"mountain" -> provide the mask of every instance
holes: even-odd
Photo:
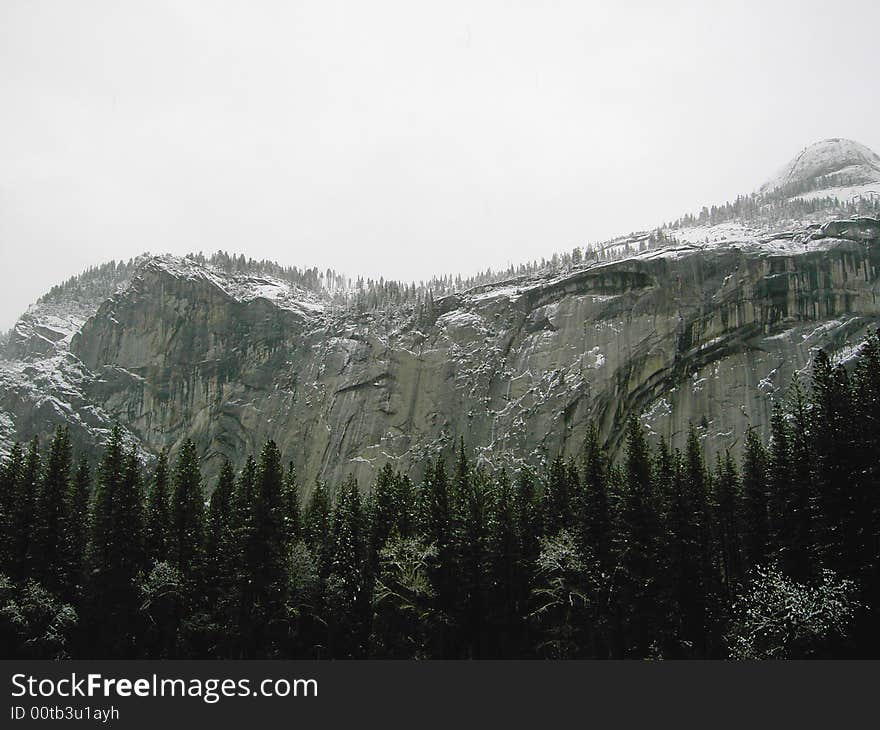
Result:
[[[865,185],[875,191],[880,190],[880,156],[860,143],[847,139],[833,138],[818,142],[807,147],[773,177],[761,186],[760,191],[767,192],[791,186],[818,186],[819,182],[823,188]]]
[[[100,439],[117,420],[148,457],[193,437],[211,476],[227,458],[238,464],[271,436],[308,484],[319,478],[337,483],[351,473],[367,485],[385,462],[417,467],[462,435],[484,460],[510,462],[579,453],[587,422],[596,420],[609,447],[619,448],[624,420],[636,413],[652,433],[680,446],[692,421],[709,451],[739,447],[749,424],[766,433],[774,399],[783,396],[795,373],[805,372],[817,347],[846,360],[863,336],[880,324],[880,195],[870,192],[879,179],[876,154],[853,142],[829,139],[807,148],[759,191],[652,231],[625,236],[511,277],[437,297],[425,292],[363,297],[356,291],[342,294],[285,274],[280,268],[230,264],[227,258],[144,256],[125,264],[106,265],[55,288],[24,314],[9,335],[0,360],[0,444],[51,431],[57,423],[69,423],[74,441],[83,447]]]

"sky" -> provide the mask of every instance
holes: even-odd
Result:
[[[663,222],[754,189],[808,144],[828,137],[851,137],[880,152],[880,95],[878,89],[880,4],[873,0],[826,2],[625,2],[400,1],[340,2],[195,1],[1,0],[0,22],[0,329],[7,329],[28,304],[53,285],[94,264],[143,253],[236,252],[289,265],[331,267],[351,275],[417,280],[441,273],[469,273],[535,259]]]

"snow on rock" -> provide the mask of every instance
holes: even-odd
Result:
[[[834,175],[851,184],[857,184],[869,182],[880,182],[880,156],[865,146],[852,140],[840,138],[832,138],[815,143],[807,147],[770,179],[761,186],[760,192],[768,192],[787,185],[804,183],[817,178]]]
[[[418,314],[413,306],[373,310],[345,306],[345,300],[307,290],[276,276],[227,270],[193,257],[151,256],[88,287],[65,286],[28,309],[0,351],[0,452],[14,439],[67,422],[83,443],[104,437],[114,420],[121,420],[154,452],[191,434],[217,463],[272,437],[301,460],[305,480],[344,478],[350,470],[367,483],[386,459],[399,460],[402,469],[445,446],[452,435],[465,433],[479,453],[546,457],[564,449],[578,449],[584,423],[598,419],[609,440],[629,415],[641,415],[651,432],[679,443],[690,420],[706,415],[711,428],[700,435],[720,448],[734,445],[748,423],[767,426],[769,398],[806,364],[814,347],[837,348],[844,360],[868,326],[876,326],[875,275],[868,263],[880,242],[880,221],[820,208],[793,221],[771,216],[629,234],[602,245],[586,262],[550,266],[438,298]],[[849,187],[835,177],[839,194],[866,195],[880,182],[875,154],[839,140],[800,155],[783,177],[784,181],[843,175]],[[828,252],[829,273],[820,297],[808,297],[815,252]],[[204,314],[208,328],[193,323],[191,313]]]
[[[834,186],[827,188],[806,192],[792,197],[809,201],[824,198],[830,198],[835,199],[843,203],[864,199],[880,198],[880,180],[876,181],[857,185],[841,186]]]
[[[245,302],[261,299],[268,300],[280,308],[312,314],[318,314],[325,311],[326,301],[315,294],[286,281],[270,276],[227,272],[223,270],[187,257],[180,257],[169,255],[163,255],[152,258],[145,267],[157,271],[163,271],[179,279],[206,282],[216,287],[235,300]]]

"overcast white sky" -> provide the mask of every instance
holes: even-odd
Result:
[[[144,252],[233,251],[302,266],[332,267],[351,274],[417,279],[438,273],[499,267],[660,223],[682,213],[753,189],[808,143],[830,136],[852,137],[879,151],[880,2],[857,2],[534,2],[468,1],[162,2],[1,0],[0,19],[0,327],[6,328],[43,290],[89,265]]]

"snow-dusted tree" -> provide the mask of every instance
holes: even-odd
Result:
[[[63,603],[35,581],[29,580],[19,589],[6,575],[0,574],[0,656],[36,659],[64,659],[69,657],[71,638],[77,622],[77,613],[71,605]]]
[[[543,539],[536,565],[535,587],[532,591],[533,609],[530,617],[537,623],[540,639],[536,649],[540,655],[556,659],[568,659],[583,656],[589,642],[587,636],[592,605],[591,577],[588,559],[582,554],[573,535],[568,530],[561,530],[557,535]]]
[[[372,601],[373,613],[371,647],[374,656],[384,658],[436,658],[440,649],[441,617],[436,608],[436,596],[430,576],[434,572],[438,552],[433,544],[426,544],[421,538],[402,538],[394,533],[379,553],[379,569]]]
[[[830,570],[823,570],[814,584],[803,584],[785,575],[774,566],[759,566],[752,577],[749,588],[735,601],[733,608],[733,620],[726,636],[730,657],[737,659],[775,659],[820,657],[830,653],[836,643],[844,640],[857,607],[853,597],[855,587],[852,581],[840,578]]]

